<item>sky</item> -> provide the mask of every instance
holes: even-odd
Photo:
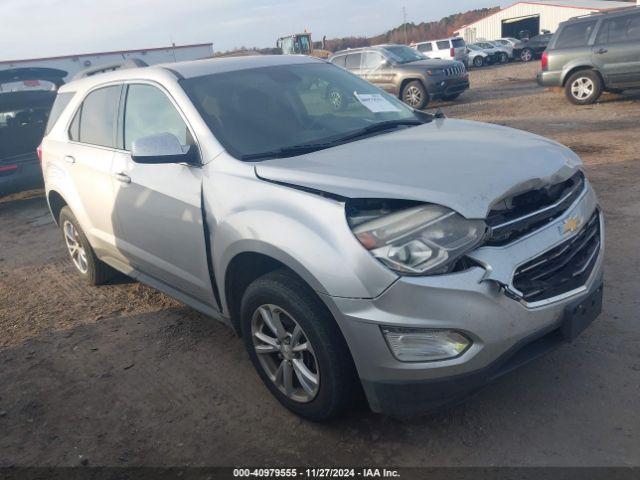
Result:
[[[314,40],[320,40],[324,34],[328,38],[379,34],[403,22],[403,5],[409,22],[437,20],[450,14],[477,8],[510,5],[514,0],[234,0],[0,0],[0,60],[8,60],[105,51],[158,47],[172,44],[214,43],[214,50],[222,51],[244,46],[273,47],[277,37],[306,30],[312,32]]]

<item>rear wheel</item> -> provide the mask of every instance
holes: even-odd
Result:
[[[577,105],[585,105],[595,103],[603,92],[602,81],[599,75],[594,70],[585,70],[574,73],[568,80],[565,85],[565,95],[570,102]]]
[[[429,99],[428,94],[423,84],[417,79],[406,84],[402,92],[402,100],[408,105],[419,110],[426,107]]]
[[[503,53],[505,52],[501,53],[500,52],[499,59],[499,63],[504,64],[506,64],[507,63],[509,58],[508,57],[507,53]]]
[[[482,56],[478,55],[479,56],[474,57],[473,62],[473,66],[477,68],[479,68],[483,66],[484,64],[484,59]]]
[[[530,48],[526,48],[521,52],[520,57],[523,62],[528,62],[533,60],[533,52]]]
[[[335,321],[326,308],[310,289],[299,278],[285,270],[279,270],[258,278],[247,289],[241,302],[241,324],[244,343],[252,362],[266,386],[282,405],[298,415],[314,421],[322,421],[337,416],[351,406],[358,397],[359,381],[346,343]]]
[[[98,259],[90,244],[75,217],[69,208],[65,206],[61,210],[59,218],[59,223],[66,246],[71,259],[76,269],[87,283],[91,285],[98,285],[104,283],[112,278],[116,272],[106,264]]]

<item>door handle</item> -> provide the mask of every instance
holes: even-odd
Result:
[[[75,162],[75,158],[73,156],[67,155],[65,157],[64,155],[64,159],[67,163],[71,164],[74,164]]]
[[[117,172],[119,173],[115,173],[114,176],[119,182],[126,183],[131,183],[131,178],[126,174],[122,172]]]
[[[604,48],[601,48],[594,53],[599,54],[604,54],[608,52],[608,49]]]

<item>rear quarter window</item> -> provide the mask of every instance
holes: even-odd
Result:
[[[59,93],[56,98],[53,105],[51,110],[49,116],[45,130],[45,135],[49,134],[49,133],[75,94],[74,92],[67,92],[63,93]]]
[[[586,46],[596,25],[596,20],[595,20],[566,25],[560,33],[558,38],[555,44],[555,48],[569,48]]]

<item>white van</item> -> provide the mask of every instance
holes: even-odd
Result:
[[[429,58],[456,60],[467,64],[467,48],[464,39],[459,37],[453,37],[449,38],[415,43],[410,46],[419,51]]]

